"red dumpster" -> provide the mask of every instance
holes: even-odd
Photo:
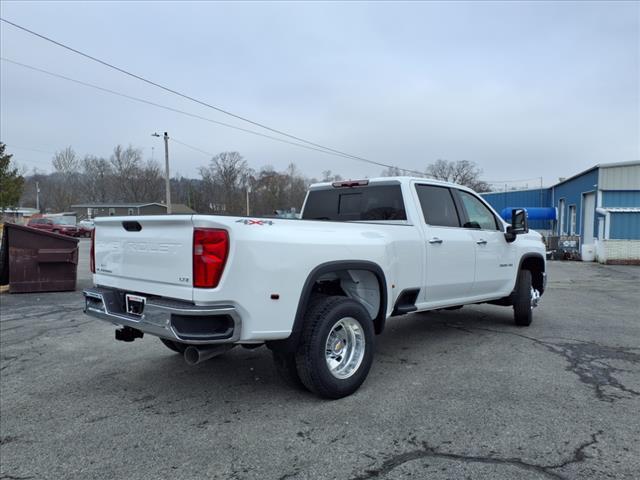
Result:
[[[13,224],[5,224],[2,241],[4,261],[3,265],[4,269],[8,268],[9,292],[14,293],[65,291],[75,290],[77,275],[78,251],[78,239],[71,237]]]

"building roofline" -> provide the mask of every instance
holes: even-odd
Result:
[[[158,202],[152,202],[148,203],[141,204],[137,207],[151,206],[149,205],[156,205],[164,207],[166,207],[166,205]]]
[[[634,161],[618,162],[600,164],[596,165],[601,168],[608,168],[626,166],[636,166],[640,165],[640,160],[632,160]]]
[[[514,193],[523,192],[538,192],[542,190],[549,190],[553,187],[537,187],[535,188],[520,189],[510,190],[505,190],[507,191],[502,190],[486,192],[484,192],[478,193],[483,196],[487,195],[496,194]]]
[[[599,165],[595,165],[583,171],[573,175],[572,176],[565,179],[554,184],[551,188],[554,188],[560,185],[570,181],[576,178],[591,172],[592,171],[596,170],[601,166]]]
[[[634,160],[635,161],[619,162],[607,163],[601,164],[597,164],[593,166],[588,169],[576,174],[569,177],[564,180],[553,185],[552,188],[562,184],[572,180],[585,174],[597,169],[602,168],[608,168],[624,166],[631,166],[640,165],[640,161]]]

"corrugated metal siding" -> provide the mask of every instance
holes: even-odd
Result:
[[[583,219],[582,214],[582,194],[588,192],[597,190],[598,186],[598,168],[553,187],[552,191],[554,206],[558,208],[560,199],[565,198],[564,226],[562,230],[568,233],[569,229],[569,206],[576,205],[576,233],[581,235]],[[558,218],[561,218],[561,213],[558,211]],[[594,232],[597,227],[594,226]]]
[[[611,213],[610,222],[611,220],[610,229],[610,238],[613,239],[636,240],[640,240],[640,213]]]
[[[640,190],[636,190],[634,191],[604,191],[602,195],[602,207],[640,207]]]
[[[600,173],[599,182],[600,189],[605,190],[640,190],[640,165],[637,165],[610,167],[601,167],[599,170]]]
[[[505,208],[510,207],[520,207],[524,208],[531,207],[547,207],[551,206],[551,191],[548,187],[541,189],[521,190],[501,192],[494,192],[481,194],[486,201],[499,213]],[[551,228],[551,222],[542,220],[533,220],[529,222],[530,228],[537,229],[546,230]]]

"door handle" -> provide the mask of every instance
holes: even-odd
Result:
[[[485,241],[487,240],[481,239],[476,242],[479,245],[485,245],[489,242]]]
[[[442,244],[443,242],[443,240],[437,237],[432,237],[428,242],[431,244]]]

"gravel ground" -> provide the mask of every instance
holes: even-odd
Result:
[[[530,328],[515,328],[510,308],[474,305],[461,310],[410,315],[389,320],[386,333],[377,338],[376,355],[369,378],[355,395],[338,401],[325,401],[285,386],[275,374],[269,350],[237,348],[220,357],[191,368],[151,336],[130,344],[113,341],[113,328],[83,315],[81,293],[1,295],[0,479],[162,479],[307,479],[427,478],[432,479],[638,479],[640,464],[640,268],[552,262],[548,267],[551,282]],[[78,288],[90,285],[86,241],[82,241]]]

